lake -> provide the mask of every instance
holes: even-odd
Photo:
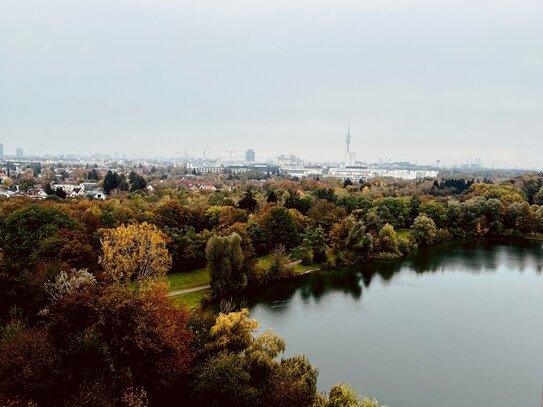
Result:
[[[525,241],[470,241],[453,242],[422,250],[402,261],[375,262],[347,270],[315,273],[259,292],[248,299],[252,317],[260,322],[260,331],[271,328],[287,341],[287,355],[304,353],[319,371],[318,390],[327,390],[337,381],[348,382],[359,392],[376,398],[391,407],[456,407],[460,406],[517,407],[539,406],[543,382],[543,248],[541,243]]]

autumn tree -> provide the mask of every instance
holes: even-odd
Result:
[[[62,271],[53,279],[55,280],[47,281],[44,285],[45,289],[51,300],[53,302],[59,301],[63,296],[71,294],[88,286],[96,283],[96,280],[94,276],[86,270],[79,270],[73,269],[68,272]]]
[[[285,351],[286,345],[284,340],[272,332],[267,331],[257,337],[252,336],[258,327],[257,321],[250,319],[248,309],[242,309],[241,311],[224,314],[220,314],[210,332],[209,357],[197,371],[194,384],[196,399],[203,405],[213,407],[236,406],[259,407],[276,406],[280,407],[295,406],[311,406],[315,398],[317,374],[317,370],[311,366],[305,357],[297,356],[278,361],[277,357]]]
[[[333,385],[328,395],[320,395],[313,407],[387,407],[382,405],[381,405],[374,399],[370,399],[366,397],[360,397],[356,392],[351,389],[351,387],[342,383],[338,383]]]
[[[126,282],[134,279],[139,280],[154,276],[158,276],[166,274],[170,267],[172,261],[166,246],[168,242],[168,237],[155,226],[145,223],[124,225],[114,229],[104,229],[100,240],[102,247],[102,254],[99,258],[99,263],[104,269],[106,273],[113,281]]]
[[[9,331],[3,329],[3,334],[0,338],[0,402],[3,406],[6,399],[15,399],[20,398],[45,403],[48,399],[48,391],[54,380],[58,370],[59,356],[53,345],[50,335],[44,329],[26,328],[21,325]]]
[[[192,335],[187,326],[189,314],[185,309],[177,307],[167,296],[168,286],[163,282],[148,279],[136,293],[125,285],[114,284],[106,286],[92,285],[64,296],[51,306],[46,319],[49,333],[61,356],[62,375],[58,378],[57,384],[48,389],[47,395],[60,394],[64,400],[70,395],[79,397],[78,393],[85,390],[85,384],[102,383],[100,390],[110,394],[110,399],[118,398],[123,387],[140,387],[146,390],[155,405],[164,405],[160,401],[172,387],[184,381],[189,371],[192,357],[190,347]]]

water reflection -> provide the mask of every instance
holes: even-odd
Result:
[[[528,267],[535,269],[539,275],[542,271],[543,257],[543,244],[536,242],[520,240],[495,239],[495,240],[480,240],[445,243],[429,249],[420,250],[406,259],[398,260],[376,261],[366,264],[334,271],[313,273],[259,291],[244,299],[250,304],[266,304],[278,312],[284,312],[288,305],[288,300],[298,291],[303,301],[313,300],[318,303],[325,294],[332,292],[343,292],[355,299],[361,298],[364,289],[368,289],[377,278],[382,285],[389,285],[402,273],[421,273],[468,272],[474,274],[495,272],[500,267],[504,267],[511,271],[522,272]],[[540,252],[534,249],[541,248]],[[277,302],[282,302],[280,307]]]
[[[514,241],[473,241],[469,242],[453,242],[418,252],[404,261],[382,261],[346,269],[312,274],[255,293],[248,301],[252,316],[259,321],[261,331],[272,328],[288,343],[287,356],[304,353],[319,370],[319,390],[325,390],[340,379],[349,382],[359,391],[374,396],[385,404],[398,407],[517,406],[539,405],[543,360],[540,344],[543,340],[542,289],[543,248],[541,243]]]

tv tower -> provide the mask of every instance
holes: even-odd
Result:
[[[348,129],[347,133],[345,137],[346,141],[345,167],[351,167],[356,165],[356,157],[355,153],[351,153],[350,150],[351,137],[350,130],[350,121],[348,124]]]
[[[345,137],[346,137],[346,147],[347,147],[346,151],[347,155],[350,151],[350,144],[351,140],[350,129],[350,121],[348,124],[348,129],[347,133]]]

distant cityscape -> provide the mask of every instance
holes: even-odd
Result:
[[[470,170],[484,168],[479,158],[468,159],[464,162],[444,165],[439,159],[429,163],[420,164],[407,161],[391,162],[380,158],[376,161],[372,162],[357,160],[356,152],[351,150],[352,136],[349,125],[345,137],[345,155],[343,160],[328,161],[305,160],[293,153],[277,153],[273,158],[261,158],[255,149],[249,148],[244,151],[240,150],[232,150],[226,151],[214,158],[208,157],[206,153],[209,143],[208,139],[201,156],[189,156],[186,149],[184,153],[178,152],[173,156],[168,157],[158,156],[153,157],[133,156],[118,153],[110,154],[103,153],[79,154],[25,154],[23,147],[15,147],[14,154],[10,154],[5,151],[4,144],[0,144],[0,157],[4,160],[15,160],[53,162],[59,161],[77,164],[87,163],[136,161],[156,163],[185,167],[198,173],[219,173],[228,168],[237,171],[278,171],[292,176],[305,177],[313,177],[317,176],[341,178],[366,179],[385,176],[402,179],[436,178],[441,170],[445,169]]]

